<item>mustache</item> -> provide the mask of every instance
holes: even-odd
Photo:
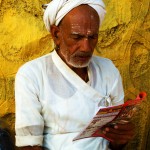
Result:
[[[87,52],[77,51],[79,52],[75,52],[72,56],[73,57],[92,57],[92,53],[91,52]]]

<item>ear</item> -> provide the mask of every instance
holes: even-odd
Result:
[[[51,34],[55,44],[58,45],[60,44],[60,31],[59,27],[55,25],[51,25]]]

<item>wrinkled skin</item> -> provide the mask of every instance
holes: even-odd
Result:
[[[89,6],[85,5],[82,5],[75,8],[68,13],[63,19],[59,25],[59,26],[52,25],[51,28],[51,34],[55,44],[60,48],[56,50],[58,54],[66,64],[84,80],[87,82],[84,77],[87,76],[87,67],[93,54],[93,52],[98,40],[99,24],[100,21],[97,13],[94,9]],[[111,138],[112,142],[110,142],[111,149],[120,150],[124,144],[128,143],[133,137],[134,135],[134,127],[132,123],[130,123],[123,125],[119,124],[112,128],[113,127],[104,127],[103,132],[107,138]],[[42,147],[24,147],[23,150],[42,150]]]
[[[94,9],[89,6],[85,5],[81,5],[74,9],[69,12],[63,19],[59,26],[57,28],[55,25],[51,26],[51,30],[52,36],[56,45],[60,48],[57,52],[59,55],[68,66],[73,70],[84,80],[84,78],[87,74],[87,72],[86,68],[88,65],[93,54],[93,52],[98,40],[99,22],[99,17],[97,13]]]
[[[96,11],[89,6],[85,5],[83,5],[78,7],[78,9],[74,9],[66,15],[60,24],[59,27],[54,27],[57,28],[57,31],[54,31],[54,36],[53,36],[57,45],[59,45],[60,49],[59,49],[58,53],[63,60],[72,68],[74,67],[76,68],[80,68],[87,67],[89,61],[92,56],[93,52],[98,40],[99,22],[99,17]],[[53,27],[51,27],[52,33],[53,31]],[[55,40],[55,36],[57,37]]]

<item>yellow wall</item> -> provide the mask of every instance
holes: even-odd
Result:
[[[150,120],[150,106],[149,108],[150,98],[149,96],[150,92],[150,30],[150,0],[104,0],[106,5],[107,12],[106,17],[99,33],[100,37],[94,54],[110,58],[113,61],[120,71],[121,75],[122,75],[126,99],[134,98],[139,91],[145,91],[148,93],[147,102],[144,103],[142,107],[141,113],[135,121],[137,128],[137,135],[133,141],[125,148],[131,150],[135,149],[142,150],[150,148],[150,134],[150,126],[149,128]],[[23,0],[19,1],[15,0],[0,0],[0,114],[1,120],[5,121],[7,125],[13,133],[14,131],[15,110],[14,99],[14,77],[19,67],[27,61],[47,53],[53,49],[53,45],[51,37],[45,28],[42,19],[43,12],[41,8],[41,5],[48,2],[48,0]]]

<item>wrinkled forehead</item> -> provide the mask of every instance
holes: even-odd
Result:
[[[93,8],[88,5],[81,5],[73,9],[63,18],[61,23],[64,27],[68,29],[70,28],[76,30],[80,30],[89,29],[89,31],[92,30],[98,30],[99,26],[99,17],[97,13]]]

